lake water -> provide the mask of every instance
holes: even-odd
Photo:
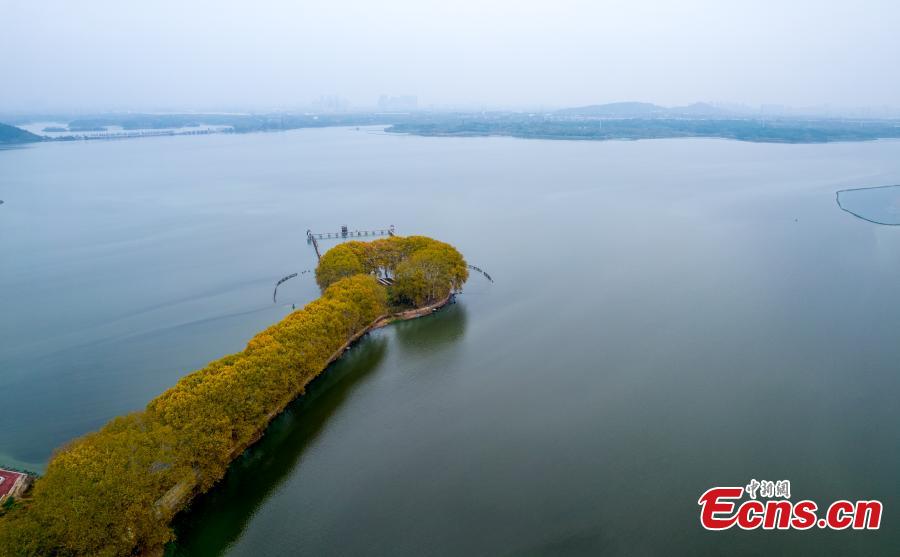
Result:
[[[497,282],[473,274],[457,304],[433,316],[379,330],[358,344],[275,422],[264,439],[234,464],[225,480],[178,519],[173,555],[435,555],[886,554],[900,547],[900,403],[900,228],[871,224],[842,211],[834,201],[837,189],[900,183],[900,141],[787,146],[698,139],[627,142],[579,142],[478,138],[417,138],[341,128],[290,132],[44,144],[0,151],[0,444],[0,463],[41,470],[55,447],[149,401],[193,368],[240,348],[257,331],[318,295],[310,275],[283,283],[275,305],[271,292],[278,278],[316,265],[304,231],[396,227],[400,234],[426,234],[454,244]],[[795,500],[880,499],[886,507],[881,531],[707,532],[699,526],[697,498],[711,486],[745,484],[751,479],[790,480]]]

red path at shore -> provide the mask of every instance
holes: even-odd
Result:
[[[0,469],[0,486],[0,497],[3,497],[8,494],[20,477],[24,476],[24,474],[16,472]]]

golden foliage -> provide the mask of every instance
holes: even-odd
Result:
[[[180,483],[199,480],[199,490],[205,490],[221,478],[235,453],[256,437],[274,413],[299,394],[305,385],[325,367],[330,357],[353,335],[387,312],[385,289],[372,277],[361,274],[334,282],[320,298],[254,337],[243,352],[222,358],[187,376],[150,403],[145,411],[114,419],[98,431],[76,440],[54,454],[45,475],[37,480],[30,503],[0,518],[0,555],[76,555],[109,556],[131,555],[136,549],[155,547],[171,539],[168,522],[175,510],[157,504],[166,492]]]
[[[392,237],[366,243],[357,241],[340,244],[328,251],[322,258],[316,270],[317,282],[323,289],[339,278],[358,273],[365,273],[394,279],[394,284],[389,290],[389,298],[397,306],[421,306],[430,304],[444,298],[454,289],[459,289],[469,276],[465,260],[453,246],[424,236]]]
[[[203,492],[221,478],[232,459],[258,436],[271,418],[300,393],[347,341],[389,310],[389,304],[422,305],[436,301],[461,286],[468,276],[465,260],[453,246],[424,237],[393,237],[369,242],[346,242],[326,252],[315,273],[324,295],[253,337],[242,352],[221,358],[188,375],[148,404],[146,410],[114,419],[98,431],[73,441],[55,453],[44,476],[36,481],[31,501],[0,518],[0,555],[125,556],[161,545],[172,538],[168,523],[184,501],[176,497],[171,505],[165,495],[178,486]],[[394,285],[387,290],[376,281],[376,276],[394,278]]]

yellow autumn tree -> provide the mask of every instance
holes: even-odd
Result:
[[[323,292],[321,297],[251,338],[243,351],[215,360],[202,369],[189,374],[148,404],[146,410],[114,419],[98,431],[81,437],[56,451],[44,476],[36,481],[32,497],[0,518],[0,556],[129,556],[159,546],[172,538],[168,523],[191,495],[208,489],[223,476],[230,462],[258,437],[271,418],[299,395],[353,337],[390,311],[390,304],[420,305],[438,300],[461,286],[468,276],[465,260],[452,246],[424,237],[393,237],[369,243],[347,242],[327,251],[315,273]],[[375,277],[393,278],[393,285],[385,289]]]

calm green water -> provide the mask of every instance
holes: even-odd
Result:
[[[277,305],[270,298],[277,278],[315,265],[304,231],[397,226],[399,233],[423,233],[451,242],[498,281],[493,285],[475,274],[456,305],[430,317],[380,330],[356,346],[275,422],[265,438],[236,462],[226,479],[178,519],[175,555],[516,555],[895,554],[900,544],[900,403],[900,229],[867,223],[838,208],[836,190],[900,182],[900,142],[812,145],[768,145],[712,140],[588,142],[402,137],[340,128],[279,133],[52,144],[0,151],[0,313],[0,462],[40,469],[55,447],[121,413],[137,409],[189,371],[242,346],[253,333],[318,295],[309,275],[282,284]],[[883,526],[878,532],[706,532],[699,526],[697,499],[710,486],[744,484],[751,479],[791,479],[794,497],[819,501],[878,498],[886,505]]]

